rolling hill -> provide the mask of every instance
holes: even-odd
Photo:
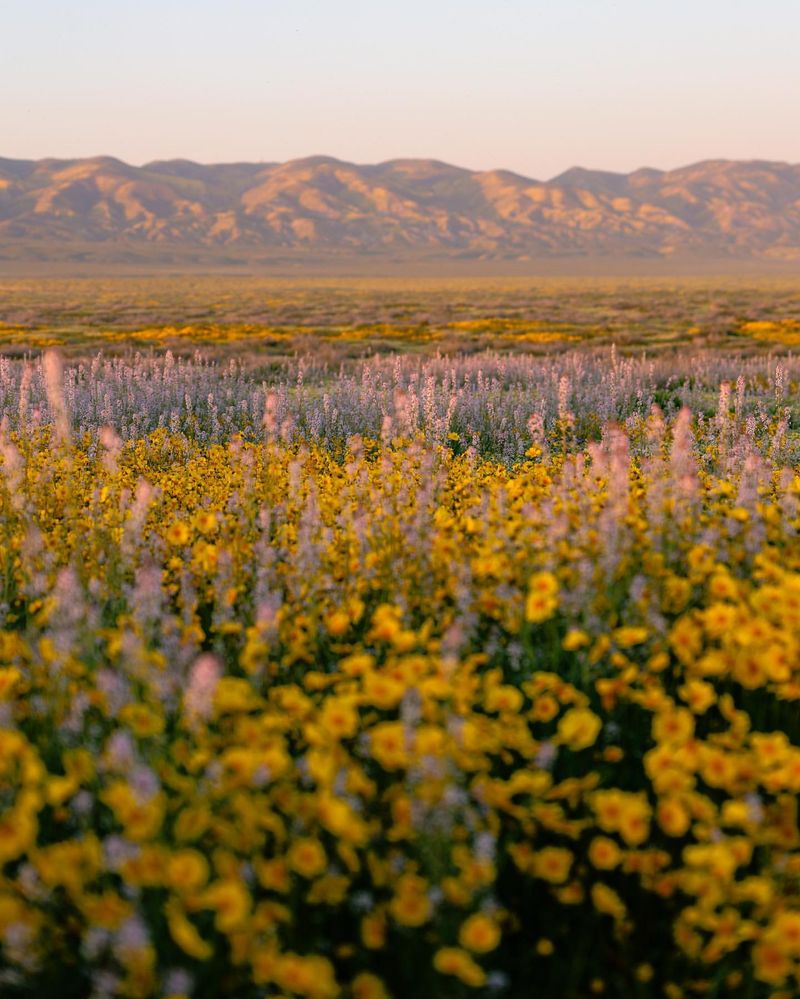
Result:
[[[159,161],[138,168],[110,157],[69,160],[0,160],[0,259],[143,258],[156,249],[171,259],[201,255],[205,259],[256,259],[266,254],[436,256],[487,259],[620,256],[658,259],[679,256],[800,261],[800,165],[761,161],[707,161],[669,171],[642,168],[628,175],[574,168],[548,181],[537,181],[506,170],[478,172],[431,160],[399,159],[373,165],[359,165],[321,156],[281,163],[203,165],[183,160]]]

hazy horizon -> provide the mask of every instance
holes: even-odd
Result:
[[[159,163],[186,163],[212,168],[238,165],[247,166],[277,166],[307,160],[333,160],[362,169],[384,166],[389,163],[406,161],[417,162],[440,162],[445,166],[477,173],[497,171],[517,174],[525,179],[543,183],[551,183],[570,170],[583,169],[591,173],[611,173],[623,177],[639,171],[652,170],[663,172],[695,166],[708,162],[753,163],[759,162],[790,166],[800,166],[800,160],[796,163],[788,160],[768,160],[758,157],[735,159],[716,157],[676,164],[667,167],[654,163],[643,163],[629,171],[613,171],[587,163],[574,163],[555,174],[547,176],[533,176],[500,164],[484,168],[473,167],[468,164],[452,162],[433,156],[409,157],[405,156],[393,157],[385,160],[363,161],[351,160],[322,151],[287,160],[201,160],[183,156],[160,157],[139,161],[135,161],[106,152],[96,152],[81,156],[65,156],[50,154],[40,157],[26,157],[10,156],[0,147],[0,160],[39,162],[53,161],[57,162],[86,161],[107,159],[116,160],[128,166],[140,169]]]
[[[139,161],[134,161],[106,152],[96,152],[81,156],[61,156],[53,153],[40,157],[23,157],[9,156],[0,148],[0,159],[35,162],[48,161],[66,161],[111,159],[139,169],[159,163],[187,163],[210,168],[238,165],[253,166],[273,166],[308,160],[334,160],[360,168],[380,167],[392,162],[413,161],[423,161],[440,162],[446,166],[477,173],[496,171],[515,173],[527,179],[545,183],[553,182],[561,175],[573,169],[584,169],[593,173],[613,173],[623,177],[641,170],[653,170],[662,172],[694,166],[709,162],[752,163],[759,162],[781,164],[789,166],[800,166],[800,160],[796,163],[789,160],[769,160],[759,157],[736,159],[715,157],[675,164],[667,168],[655,163],[643,163],[629,171],[613,171],[587,163],[573,163],[555,175],[533,177],[499,164],[485,168],[475,168],[468,164],[456,163],[432,156],[409,157],[405,156],[393,157],[385,160],[363,161],[354,161],[322,151],[286,160],[200,160],[184,156],[160,157]]]
[[[695,4],[680,0],[661,10],[634,0],[565,0],[559,5],[508,0],[490,6],[471,0],[399,4],[302,0],[290,7],[247,0],[231,0],[224,7],[209,0],[141,0],[135,9],[85,0],[66,6],[53,0],[6,0],[0,37],[0,82],[5,98],[0,110],[4,155],[18,160],[111,155],[135,165],[175,157],[203,163],[280,162],[320,154],[366,165],[398,158],[436,159],[472,170],[507,169],[535,179],[549,179],[574,166],[625,173],[647,166],[665,170],[713,158],[800,163],[796,105],[800,74],[793,47],[800,32],[800,5],[784,0]]]

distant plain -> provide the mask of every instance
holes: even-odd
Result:
[[[311,350],[333,361],[392,351],[454,354],[484,350],[540,353],[616,345],[622,352],[655,352],[707,348],[745,353],[787,351],[800,344],[800,285],[789,276],[743,275],[640,277],[332,277],[304,278],[198,274],[0,278],[0,353],[21,356],[54,346],[70,357],[99,351],[171,351],[185,354],[200,349],[220,354],[285,357]]]

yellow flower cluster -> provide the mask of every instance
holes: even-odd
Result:
[[[57,445],[44,436],[4,442],[0,513],[0,980],[21,995],[397,997],[482,994],[564,996],[606,994],[790,996],[800,990],[800,532],[800,479],[773,469],[750,492],[705,473],[679,476],[668,460],[629,465],[615,482],[583,454],[534,454],[515,467],[411,440],[351,440],[341,460],[317,446],[242,442],[200,447],[161,431],[105,455],[93,438]]]

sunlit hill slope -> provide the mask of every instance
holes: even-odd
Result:
[[[28,255],[41,259],[84,252],[88,245],[112,254],[145,253],[148,248],[172,249],[176,253],[231,253],[243,259],[280,250],[335,254],[445,255],[486,258],[617,255],[647,257],[685,255],[800,260],[800,165],[757,161],[707,161],[667,172],[651,169],[619,174],[575,168],[545,183],[502,170],[477,172],[430,160],[395,160],[375,165],[357,165],[322,156],[282,163],[202,165],[177,159],[134,167],[113,158],[29,161],[0,158],[0,255],[6,259]]]

